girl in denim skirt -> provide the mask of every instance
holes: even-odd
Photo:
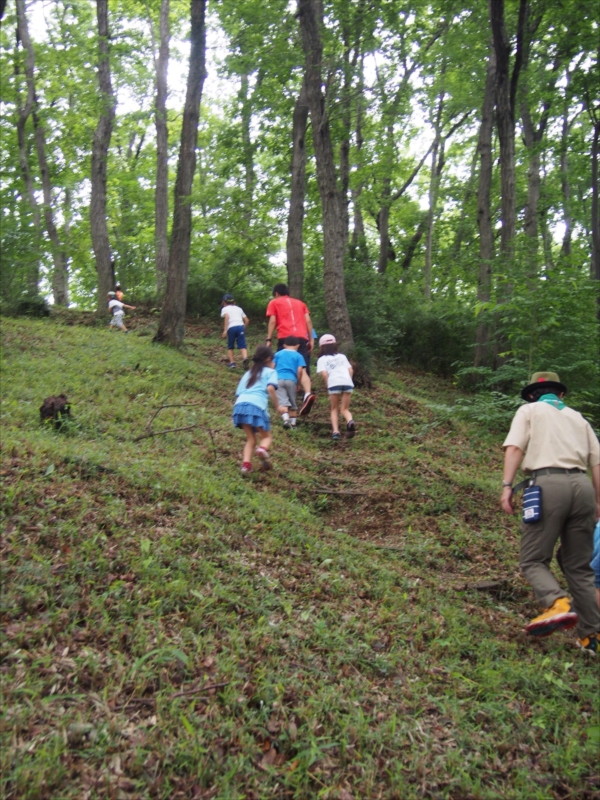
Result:
[[[356,430],[356,426],[349,408],[350,401],[354,386],[352,379],[353,369],[346,356],[338,352],[336,340],[332,334],[324,334],[319,340],[320,349],[317,365],[317,372],[321,374],[328,390],[331,406],[332,439],[336,441],[341,438],[339,427],[339,410],[346,421],[348,438],[352,438]]]
[[[243,475],[251,471],[251,461],[258,435],[259,444],[256,448],[255,453],[261,461],[261,470],[268,470],[272,468],[269,452],[272,441],[270,421],[267,409],[269,397],[279,414],[286,410],[278,406],[276,392],[278,381],[277,371],[273,368],[273,352],[268,346],[259,346],[254,354],[252,368],[243,375],[236,390],[236,400],[233,410],[233,424],[244,430],[246,437],[241,470]]]

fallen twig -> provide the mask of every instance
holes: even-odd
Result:
[[[195,423],[195,424],[187,426],[172,429],[168,429],[157,431],[151,431],[137,437],[136,437],[131,441],[136,442],[144,439],[168,433],[175,432],[184,431],[199,427],[202,423]]]
[[[172,695],[172,699],[176,698],[200,693],[204,693],[210,690],[215,689],[226,687],[230,684],[230,680],[226,682],[205,685],[201,687],[193,689],[186,690],[176,693]]]
[[[368,492],[357,491],[351,490],[334,490],[322,488],[318,488],[313,491],[320,494],[338,495],[353,496],[368,496],[371,494]]]
[[[160,406],[149,420],[146,426],[146,430],[149,431],[152,423],[161,410],[165,408],[178,407],[198,406],[202,404],[199,402],[194,403],[176,404],[164,404]]]

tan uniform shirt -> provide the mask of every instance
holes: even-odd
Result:
[[[509,433],[502,446],[516,446],[526,454],[520,467],[525,473],[546,467],[571,468],[585,469],[600,464],[600,444],[592,428],[579,412],[567,407],[560,410],[548,403],[539,401],[521,406],[514,416]]]

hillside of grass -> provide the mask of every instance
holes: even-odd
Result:
[[[308,421],[289,433],[274,421],[273,472],[239,473],[243,436],[230,422],[233,393],[242,370],[227,371],[219,331],[207,323],[190,324],[182,353],[151,344],[152,320],[140,321],[128,336],[91,325],[4,318],[2,322],[2,625],[2,796],[6,798],[216,798],[223,800],[278,798],[441,798],[452,800],[599,798],[599,665],[575,649],[573,632],[532,642],[521,629],[537,611],[532,594],[518,574],[518,526],[498,510],[503,430],[436,411],[462,400],[449,383],[410,370],[374,368],[374,388],[356,391],[351,403],[359,429],[355,439],[333,443],[329,437],[327,398],[321,389]],[[72,403],[72,420],[61,433],[39,425],[39,407],[45,396],[64,392]],[[194,425],[188,430],[150,436],[146,434]]]

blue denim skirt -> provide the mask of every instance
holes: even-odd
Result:
[[[242,425],[251,425],[254,432],[259,428],[265,431],[269,431],[271,427],[268,413],[251,403],[243,402],[234,404],[232,416],[233,424],[237,427],[242,427]]]

